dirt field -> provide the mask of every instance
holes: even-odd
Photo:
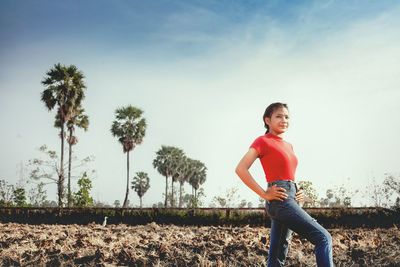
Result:
[[[262,227],[185,227],[151,224],[139,226],[117,225],[108,225],[104,227],[94,224],[84,226],[74,225],[27,225],[11,223],[0,224],[0,266],[36,266],[40,265],[55,266],[264,266],[268,251],[268,243],[269,229]],[[335,266],[400,266],[400,231],[395,227],[387,229],[328,229],[333,238],[334,258]],[[315,261],[312,244],[296,235],[292,239],[287,266],[315,266]]]

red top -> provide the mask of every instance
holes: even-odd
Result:
[[[265,174],[267,182],[271,182],[279,180],[295,180],[295,173],[298,161],[294,153],[293,148],[291,144],[285,141],[280,137],[270,133],[266,133],[268,134],[259,137],[254,141],[250,147],[256,149]]]

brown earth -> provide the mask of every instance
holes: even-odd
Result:
[[[233,227],[223,226],[185,227],[170,225],[158,225],[154,223],[140,226],[116,225],[108,225],[104,227],[98,224],[80,225],[29,225],[10,223],[0,225],[0,266],[143,266],[265,266],[265,262],[268,252],[268,244],[269,228],[259,227]],[[400,231],[396,226],[388,229],[364,229],[360,228],[352,229],[328,229],[333,238],[334,260],[336,266],[400,266]],[[287,266],[316,266],[312,244],[294,234],[288,259]]]

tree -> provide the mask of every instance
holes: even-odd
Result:
[[[400,207],[400,176],[396,176],[392,174],[386,173],[386,176],[384,180],[383,184],[385,191],[389,193],[390,196],[391,194],[393,199],[395,196],[394,207],[395,209],[399,209]]]
[[[45,200],[43,204],[42,203],[42,207],[57,207],[58,205],[56,201],[53,200],[49,201],[51,200]]]
[[[78,180],[78,184],[79,188],[78,192],[74,193],[74,205],[78,207],[84,207],[93,206],[94,200],[93,202],[93,198],[90,195],[90,191],[92,188],[91,180],[90,179],[85,172],[82,177]]]
[[[375,179],[374,177],[371,182],[367,184],[367,185],[364,192],[363,191],[363,195],[366,199],[370,200],[370,203],[375,207],[388,207],[390,202],[391,194],[392,193],[390,189],[385,185],[385,181],[384,180],[383,184],[378,184]]]
[[[44,185],[46,185],[42,182],[41,182],[39,183],[38,183],[36,188],[32,188],[29,192],[29,196],[30,204],[34,206],[39,207],[43,206],[46,202],[47,198],[46,190],[44,190]]]
[[[132,188],[138,195],[140,199],[140,208],[142,208],[142,198],[147,191],[150,187],[148,174],[144,172],[137,172],[132,182]]]
[[[390,189],[395,193],[399,195],[400,195],[400,176],[396,177],[392,174],[386,173],[385,176],[386,176],[384,180],[384,185],[388,187]]]
[[[92,205],[90,206],[97,208],[112,208],[112,206],[105,202],[103,202],[99,200],[94,200]]]
[[[141,144],[145,135],[146,127],[146,122],[144,118],[142,118],[143,111],[135,107],[129,105],[125,107],[119,108],[115,111],[116,116],[116,120],[113,121],[111,129],[111,132],[113,136],[118,138],[118,141],[122,144],[124,153],[127,153],[127,179],[125,199],[123,204],[123,208],[126,208],[128,206],[129,184],[129,152],[133,150],[137,144]]]
[[[250,203],[250,207],[251,206],[251,202],[246,202],[248,201],[244,199],[242,199],[239,204],[238,207],[240,208],[244,208]]]
[[[333,207],[350,207],[351,205],[351,197],[355,195],[358,191],[359,190],[353,191],[352,191],[348,189],[343,185],[339,186],[341,187],[334,187],[334,189],[328,189],[326,193],[326,198],[322,198],[320,201],[320,205],[324,207],[324,206]]]
[[[67,128],[69,133],[67,137],[67,142],[69,146],[68,149],[69,152],[68,157],[68,170],[67,201],[67,206],[70,207],[72,201],[71,186],[71,176],[72,154],[72,146],[78,144],[78,138],[74,135],[75,131],[75,127],[81,128],[85,131],[87,131],[89,125],[89,121],[88,116],[84,114],[84,110],[81,106],[77,106],[71,111],[71,115],[69,119],[66,123]],[[55,126],[61,129],[61,120],[57,113],[56,118]]]
[[[221,196],[217,196],[213,198],[212,202],[213,202],[215,206],[224,208],[225,207],[229,208],[234,207],[244,207],[248,204],[246,200],[240,200],[240,196],[238,193],[238,188],[235,187],[227,189],[225,195]]]
[[[315,207],[318,201],[318,195],[314,187],[313,186],[312,182],[308,181],[300,181],[298,184],[299,188],[300,188],[304,191],[305,199],[304,207]]]
[[[43,157],[39,157],[29,160],[28,165],[31,170],[30,175],[30,179],[34,181],[44,181],[43,184],[45,185],[53,183],[58,183],[58,179],[60,175],[59,162],[58,156],[55,151],[48,149],[46,145],[42,145],[38,150],[44,155],[45,159]],[[77,164],[71,169],[79,171],[83,175],[83,170],[81,169],[94,160],[93,156],[89,156],[79,161],[79,164]],[[79,160],[75,157],[73,157],[72,160],[77,161]],[[71,176],[71,178],[78,178],[78,176]],[[92,169],[91,174],[96,173]]]
[[[14,186],[9,184],[4,180],[0,180],[0,207],[5,207],[12,206],[13,198]]]
[[[119,200],[115,200],[114,203],[114,207],[116,208],[120,208],[121,206],[120,201]]]
[[[164,207],[164,203],[162,202],[156,202],[158,203],[154,203],[152,206],[152,208],[163,208]]]
[[[181,175],[180,170],[180,166],[185,165],[184,161],[185,155],[182,149],[181,149],[174,147],[172,151],[171,152],[171,167],[173,174],[172,173],[171,186],[171,207],[175,207],[175,196],[174,183],[180,179]]]
[[[206,173],[207,169],[205,165],[201,161],[197,160],[194,160],[191,167],[193,170],[193,175],[191,175],[188,182],[192,187],[192,194],[195,200],[197,201],[198,197],[197,196],[197,191],[202,184],[206,181]]]
[[[169,204],[170,202],[170,207],[174,207],[173,205],[174,201],[173,199],[173,195],[176,195],[177,193],[177,191],[175,187],[173,187],[168,191],[167,200]],[[163,195],[165,199],[164,192],[163,194]]]
[[[58,158],[55,151],[49,150],[46,145],[42,145],[38,150],[47,156],[49,158],[45,160],[38,158],[31,159],[28,164],[32,169],[30,174],[30,178],[36,181],[43,179],[48,181],[44,184],[53,183],[58,183],[60,174],[60,170],[58,167]]]
[[[13,200],[16,206],[19,207],[23,207],[27,205],[26,200],[26,193],[25,189],[21,187],[18,187],[14,189],[13,194]]]
[[[179,198],[178,207],[182,208],[183,202],[183,187],[184,183],[189,181],[189,179],[194,173],[194,168],[192,168],[193,162],[193,160],[185,156],[183,152],[177,155],[179,156],[176,159],[177,163],[176,166],[174,173],[172,177],[173,181],[178,181],[179,183]]]
[[[223,197],[219,196],[215,196],[217,197],[214,197],[213,202],[215,206],[216,204],[216,207],[220,207],[223,208],[227,207],[227,199]]]
[[[202,198],[204,198],[206,196],[203,188],[199,188],[197,191],[196,197],[192,194],[184,194],[183,199],[183,205],[189,208],[195,208],[200,207],[203,205]]]
[[[65,124],[70,119],[72,114],[76,107],[80,106],[81,101],[84,97],[84,91],[86,87],[83,80],[84,76],[82,72],[78,70],[75,65],[65,66],[58,63],[46,73],[47,76],[42,80],[42,84],[45,86],[45,90],[41,93],[41,99],[49,111],[50,111],[57,107],[57,112],[56,119],[60,119],[60,126],[61,150],[60,154],[61,156],[59,168],[59,176],[57,181],[58,191],[58,203],[59,207],[63,207],[64,189],[64,154]]]
[[[168,191],[168,178],[176,175],[177,166],[180,160],[184,155],[183,150],[172,146],[162,146],[156,153],[156,157],[153,161],[153,166],[159,173],[165,177],[165,195],[164,193],[165,198],[164,207],[167,207]],[[173,178],[171,183],[172,187],[172,191],[171,203],[172,207],[174,202],[173,197],[174,193],[173,186],[174,179]]]

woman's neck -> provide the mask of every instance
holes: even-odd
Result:
[[[282,140],[284,137],[285,132],[278,133],[274,131],[269,131],[268,133],[276,136],[281,138]]]

